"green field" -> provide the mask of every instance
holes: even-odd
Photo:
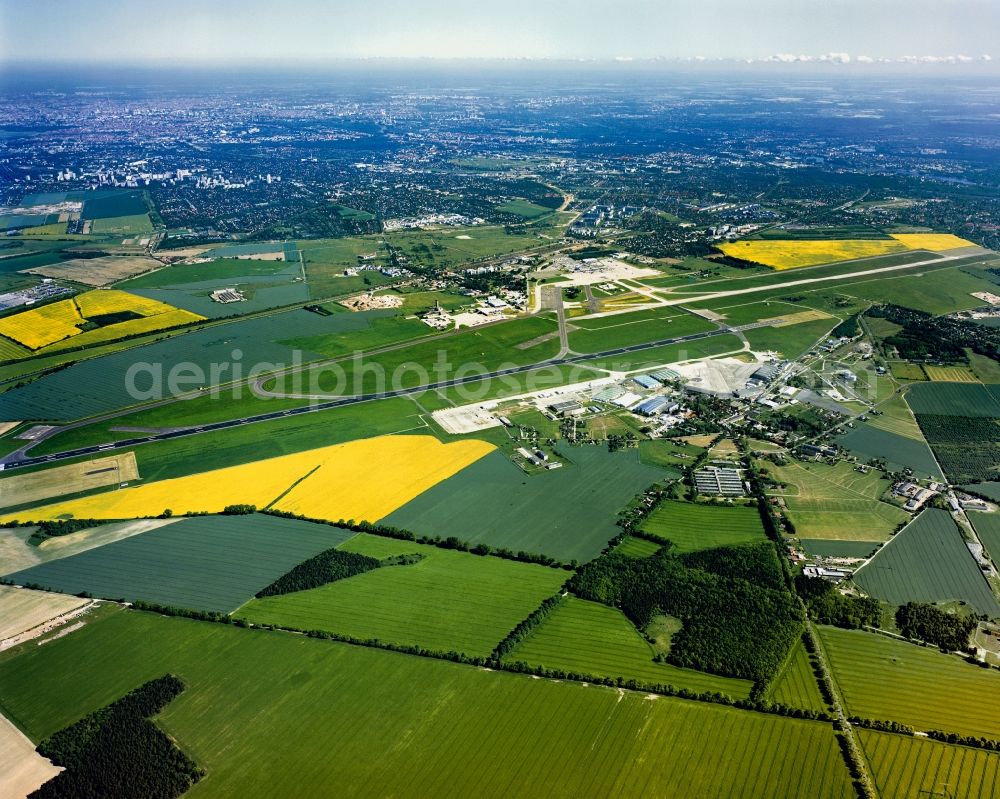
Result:
[[[631,557],[642,558],[648,557],[658,551],[663,545],[661,544],[644,539],[632,536],[628,536],[613,550],[617,553]]]
[[[145,480],[161,480],[244,463],[376,435],[414,431],[429,432],[415,405],[404,397],[383,400],[259,422],[226,430],[210,431],[191,436],[148,443],[135,447],[140,473]],[[55,451],[80,446],[85,435],[88,443],[132,437],[135,433],[119,432],[102,438],[100,430],[121,424],[132,416],[69,431],[64,437],[56,436],[50,445]],[[281,407],[264,403],[263,412]],[[226,403],[220,400],[219,405],[224,409]]]
[[[369,319],[386,315],[379,312],[322,316],[298,308],[268,315],[220,323],[167,339],[81,361],[5,393],[5,402],[0,414],[3,418],[65,420],[84,418],[170,395],[171,382],[182,393],[192,392],[243,377],[256,365],[262,371],[320,358],[319,353],[299,352],[281,342],[293,331],[302,336],[357,332],[369,328]],[[136,363],[147,364],[134,379],[134,391],[130,391],[129,371]],[[185,365],[182,380],[171,380],[171,370],[182,361]],[[72,404],[64,400],[69,394],[75,398]]]
[[[0,335],[0,360],[7,360],[20,359],[30,355],[31,351],[17,343]]]
[[[969,664],[958,657],[874,633],[820,626],[820,639],[831,666],[834,680],[844,699],[848,714],[865,718],[895,720],[909,725],[918,730],[938,730],[1000,739],[1000,717],[995,711],[995,703],[987,698],[997,696],[1000,689],[1000,673]]]
[[[662,466],[666,468],[682,470],[691,465],[696,458],[705,451],[703,447],[699,447],[676,439],[654,439],[640,441],[639,446],[641,459],[643,463]]]
[[[1000,754],[962,746],[950,745],[931,740],[861,729],[857,734],[870,766],[880,796],[885,799],[944,799],[954,797],[965,799],[990,799],[997,795],[997,787],[1000,783]]]
[[[552,213],[553,209],[544,207],[523,199],[516,199],[497,206],[497,210],[502,212],[516,215],[528,219],[534,219]]]
[[[134,236],[142,234],[152,234],[153,226],[147,213],[142,213],[97,219],[93,220],[90,232],[95,235],[103,235],[116,234],[130,236]]]
[[[354,394],[423,385],[441,381],[457,375],[466,377],[516,365],[528,365],[553,357],[559,350],[558,336],[550,336],[558,330],[555,320],[547,316],[534,316],[462,331],[449,336],[362,358],[351,358],[307,372],[306,383],[311,389],[333,394]],[[288,381],[277,381],[276,389],[281,390]]]
[[[809,657],[804,645],[800,639],[794,646],[785,665],[772,684],[769,695],[771,701],[794,707],[825,713],[827,707],[821,696]]]
[[[449,479],[443,481],[383,519],[383,523],[429,535],[454,536],[475,543],[545,554],[559,559],[585,561],[595,557],[619,530],[616,524],[618,512],[638,493],[665,477],[661,469],[640,463],[635,449],[609,453],[604,447],[572,447],[561,445],[559,451],[570,461],[562,468],[528,477],[502,453],[491,453]]]
[[[286,261],[263,260],[218,257],[213,260],[197,263],[179,263],[118,283],[116,287],[124,290],[164,288],[214,281],[238,281],[243,279],[263,276],[268,277],[289,269],[289,265]],[[281,244],[276,244],[273,249],[280,250]],[[214,255],[210,250],[204,257]]]
[[[927,381],[927,377],[921,365],[904,361],[893,361],[890,365],[890,369],[892,376],[898,380],[907,381]]]
[[[889,467],[899,469],[910,468],[919,476],[925,476],[939,479],[943,477],[930,449],[923,439],[916,439],[885,430],[867,423],[857,423],[855,429],[837,438],[837,443],[858,455],[863,460],[884,459]]]
[[[672,288],[665,296],[690,295],[703,295],[709,292],[756,288],[761,289],[741,299],[745,301],[786,300],[791,297],[800,297],[805,305],[840,314],[848,308],[839,309],[830,301],[833,294],[840,298],[847,298],[851,309],[856,310],[871,302],[893,303],[936,315],[975,307],[982,302],[970,296],[971,292],[992,290],[989,281],[967,271],[996,265],[993,257],[976,256],[879,274],[836,280],[810,285],[783,287],[784,283],[797,279],[827,277],[927,260],[938,257],[921,251],[913,251],[844,263],[705,281]],[[729,297],[721,299],[694,301],[692,307],[714,307],[724,301],[733,304],[737,298]]]
[[[924,511],[881,549],[875,557],[854,575],[854,582],[871,595],[895,605],[900,605],[910,601],[962,601],[979,613],[1000,618],[1000,605],[964,542],[958,528],[946,511],[931,508]]]
[[[619,610],[568,595],[514,650],[506,659],[587,676],[633,679],[650,684],[668,684],[696,692],[717,691],[735,698],[747,698],[753,685],[750,681],[724,677],[653,662],[654,649]]]
[[[863,541],[828,539],[800,539],[801,546],[810,555],[825,557],[867,558],[879,547],[882,542],[876,541]]]
[[[84,591],[101,598],[141,600],[192,609],[230,612],[303,560],[346,541],[354,534],[324,525],[261,515],[193,517],[7,576],[19,584],[32,583],[73,595]]]
[[[996,559],[1000,559],[1000,513],[987,513],[971,511],[967,514],[988,555]]]
[[[870,415],[867,427],[882,430],[924,443],[923,435],[917,423],[904,398],[901,394],[894,394],[887,400],[878,404],[879,415]]]
[[[924,414],[995,418],[1000,417],[1000,401],[990,387],[979,384],[935,382],[926,382],[912,385],[906,395],[906,400],[915,414]]]
[[[718,326],[701,317],[684,312],[674,307],[665,307],[590,319],[585,318],[575,319],[571,322],[572,328],[569,337],[570,348],[578,353],[587,354],[654,341],[714,330]]]
[[[326,357],[340,357],[363,351],[397,344],[422,337],[433,335],[435,331],[417,318],[406,318],[401,314],[392,316],[374,316],[367,319],[368,325],[364,328],[346,331],[335,330],[321,335],[301,336],[285,339],[282,343],[292,347],[318,353]],[[448,346],[442,342],[441,347]]]
[[[754,293],[746,297],[730,297],[693,303],[698,307],[706,307],[710,304],[724,302],[730,305],[740,302],[761,301],[771,297],[778,298],[781,293],[806,293],[807,286],[784,288],[783,284],[791,280],[828,277],[850,274],[855,272],[929,260],[926,253],[902,252],[889,255],[847,262],[796,268],[792,270],[775,271],[770,269],[751,272],[741,270],[718,279],[700,281],[672,290],[670,294],[701,294],[753,288],[767,289],[772,288],[773,292],[763,291]],[[819,283],[824,289],[843,286],[850,280],[836,280],[827,284]],[[922,267],[923,271],[930,271],[928,267]]]
[[[797,358],[827,336],[831,330],[839,321],[835,318],[828,318],[779,327],[761,327],[748,330],[743,333],[754,351],[778,352],[786,359]]]
[[[822,463],[790,461],[782,466],[763,462],[771,478],[783,484],[783,488],[769,489],[768,493],[783,499],[798,537],[808,539],[827,539],[868,541],[885,540],[909,516],[901,508],[878,501],[890,482],[876,469],[862,475],[850,462],[841,461],[832,466]]]
[[[978,483],[974,485],[962,486],[967,490],[973,491],[989,499],[1000,502],[1000,482],[991,482]]]
[[[613,370],[629,371],[652,368],[671,363],[704,358],[744,350],[743,342],[736,335],[719,333],[702,339],[655,347],[635,352],[591,360],[584,362],[594,367]]]
[[[646,533],[672,542],[678,552],[689,552],[718,547],[763,541],[766,537],[758,510],[755,506],[724,507],[671,501],[666,501],[659,504],[641,524],[641,529]]]
[[[184,680],[187,689],[157,717],[157,722],[207,773],[186,795],[192,799],[218,796],[267,799],[293,791],[300,796],[326,794],[334,784],[339,795],[350,797],[415,796],[487,796],[606,797],[684,796],[771,799],[778,795],[827,799],[849,799],[855,795],[830,726],[701,703],[491,672],[451,663],[275,633],[121,611],[42,647],[29,645],[0,654],[0,709],[36,742],[150,679],[169,672]]]
[[[425,557],[417,564],[381,568],[310,590],[253,600],[236,614],[255,623],[273,624],[305,630],[318,629],[362,639],[372,638],[396,644],[414,645],[441,652],[456,651],[485,658],[508,633],[546,598],[554,594],[570,576],[562,570],[362,534],[340,548],[380,559],[419,552]]]

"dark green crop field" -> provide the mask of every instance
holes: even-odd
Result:
[[[994,558],[1000,559],[1000,514],[994,513],[975,512],[969,511],[968,517],[972,523],[976,532],[988,554]]]
[[[422,534],[447,536],[451,535],[476,543],[550,555],[564,561],[585,561],[595,557],[617,532],[617,513],[638,493],[664,477],[662,470],[640,463],[636,449],[610,453],[603,447],[561,447],[570,463],[561,468],[528,477],[502,453],[491,453],[452,477],[436,485],[381,521]]]
[[[837,443],[860,456],[865,461],[875,458],[884,459],[891,468],[911,468],[917,476],[941,479],[943,476],[935,461],[932,451],[923,440],[916,440],[863,423],[857,423],[855,429],[837,438]]]
[[[912,385],[906,393],[906,400],[915,414],[927,414],[972,417],[1000,418],[1000,400],[995,393],[999,387],[994,388],[974,383],[923,382]]]
[[[447,662],[322,641],[284,633],[242,629],[121,610],[72,634],[41,647],[32,644],[0,654],[0,709],[36,742],[148,680],[169,672],[181,678],[187,687],[155,720],[207,774],[186,796],[268,799],[294,791],[303,796],[327,793],[334,784],[338,795],[349,797],[420,796],[544,796],[554,799],[667,796],[772,799],[777,796],[848,799],[855,795],[830,725],[633,692],[498,673]]]
[[[230,612],[301,561],[346,541],[354,534],[325,525],[261,515],[244,516],[214,516],[183,519],[160,528],[61,559],[42,564],[7,576],[18,584],[32,583],[70,594],[85,592],[108,599],[140,600],[198,610]]]
[[[896,605],[912,601],[930,602],[952,600],[965,602],[977,612],[1000,618],[1000,606],[962,538],[960,531],[946,511],[928,508],[886,544],[872,560],[855,574],[854,581],[871,595]]]

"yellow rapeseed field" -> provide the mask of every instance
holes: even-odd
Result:
[[[386,436],[360,440],[90,496],[3,515],[0,521],[50,520],[68,518],[123,519],[158,515],[168,508],[176,515],[191,512],[219,512],[230,504],[252,504],[262,509],[279,499],[276,508],[333,520],[348,519],[376,521],[440,481],[494,450],[491,444],[474,440],[445,444],[430,436]]]
[[[771,240],[742,240],[719,245],[719,249],[729,256],[781,270],[873,257],[912,250],[924,250],[939,252],[975,245],[953,234],[920,233],[916,234],[894,234],[889,239]]]
[[[155,332],[202,320],[205,318],[194,313],[167,305],[167,311],[151,316],[129,320],[83,332],[74,337],[52,345],[46,349],[46,353],[53,352],[70,347],[88,346],[93,344],[139,334]]]
[[[34,350],[80,333],[80,328],[75,325],[84,321],[80,315],[73,299],[55,302],[38,308],[31,309],[0,319],[0,334]]]
[[[161,302],[118,290],[92,290],[71,299],[60,301],[35,309],[28,310],[0,320],[0,334],[34,350],[49,346],[51,351],[113,340],[140,333],[154,332],[201,320],[202,316]],[[144,318],[128,320],[84,331],[77,326],[88,318],[131,310]]]
[[[146,317],[153,316],[175,310],[173,306],[151,299],[119,290],[92,290],[79,295],[76,300],[81,313],[84,317],[89,317],[126,311],[132,311]]]
[[[917,234],[891,234],[893,238],[905,245],[909,249],[919,249],[939,252],[977,245],[952,234],[919,233]]]
[[[375,521],[384,517],[441,481],[448,478],[494,449],[492,445],[478,440],[465,440],[445,445],[430,436],[387,436],[344,444],[313,473],[297,485],[274,506],[278,509],[329,520],[349,519]]]
[[[877,256],[906,251],[907,247],[903,243],[890,239],[879,240],[844,239],[840,240],[744,240],[723,244],[718,247],[728,256],[782,270]]]

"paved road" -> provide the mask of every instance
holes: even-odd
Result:
[[[403,389],[333,399],[297,408],[173,430],[161,433],[79,448],[43,456],[22,458],[18,452],[8,456],[9,461],[1,461],[7,471],[34,465],[55,462],[85,455],[103,454],[109,451],[154,442],[184,437],[287,417],[301,415],[356,404],[457,386],[522,373],[549,366],[567,365],[584,361],[616,356],[709,337],[718,334],[720,329],[613,349],[592,354],[558,357],[528,365],[505,369]]]

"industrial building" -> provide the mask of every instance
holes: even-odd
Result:
[[[661,413],[671,413],[677,410],[679,407],[678,403],[662,396],[657,396],[644,401],[634,408],[635,412],[645,416],[652,416]]]

